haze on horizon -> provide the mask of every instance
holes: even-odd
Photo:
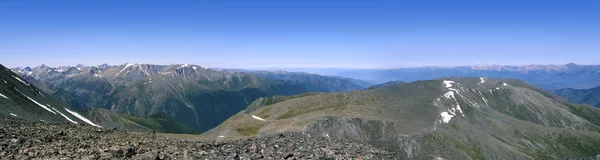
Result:
[[[48,1],[37,0],[33,1],[0,1],[0,63],[8,67],[48,65],[55,66],[83,64],[87,65],[137,63],[162,64],[192,64],[220,68],[387,68],[429,66],[503,65],[554,64],[598,64],[600,55],[600,2],[590,1],[553,0],[549,1],[526,0],[460,1],[419,0],[396,1],[389,0],[373,1],[359,0],[341,1],[179,1],[175,3],[156,1],[84,1],[66,0]]]

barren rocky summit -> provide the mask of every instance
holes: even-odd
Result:
[[[194,141],[165,137],[149,133],[130,132],[114,129],[102,129],[90,126],[70,124],[65,124],[37,122],[30,122],[4,117],[0,119],[0,157],[8,159],[391,159],[392,153],[372,146],[349,142],[333,140],[322,137],[310,137],[299,134],[279,134],[270,136],[229,140],[224,139],[218,140],[208,140]]]

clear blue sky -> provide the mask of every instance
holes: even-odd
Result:
[[[442,66],[473,65],[477,62],[510,65],[537,64],[561,64],[572,62],[583,64],[600,64],[600,2],[577,0],[469,0],[456,1],[450,0],[294,0],[290,1],[282,0],[254,1],[250,0],[176,1],[128,0],[75,0],[71,1],[55,0],[1,0],[0,5],[0,63],[9,67],[47,65],[51,66],[84,64],[89,65],[135,63],[170,64],[175,63],[189,63],[212,67],[242,68],[285,67],[382,68],[420,66]]]

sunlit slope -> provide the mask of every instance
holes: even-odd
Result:
[[[265,103],[258,100],[251,105],[249,112],[241,112],[232,117],[216,128],[204,134],[216,137],[233,137],[263,135],[284,132],[302,132],[306,135],[321,136],[358,141],[393,148],[398,152],[398,157],[405,158],[482,159],[563,159],[571,157],[586,157],[600,154],[600,124],[597,119],[600,115],[600,110],[589,106],[569,104],[551,94],[519,80],[488,79],[482,78],[456,78],[422,81],[367,90],[342,93],[325,93],[293,97],[279,102]]]

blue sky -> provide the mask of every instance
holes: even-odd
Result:
[[[257,1],[248,0],[176,1],[129,0],[125,1],[100,0],[96,1],[30,0],[31,1],[3,0],[0,4],[0,63],[9,67],[47,65],[51,66],[84,64],[88,65],[133,63],[178,64],[188,63],[212,67],[237,68],[385,68],[427,66],[450,66],[484,64],[518,65],[533,64],[563,64],[571,62],[582,64],[598,64],[600,59],[600,2],[575,0],[413,0],[335,0],[279,0]]]

